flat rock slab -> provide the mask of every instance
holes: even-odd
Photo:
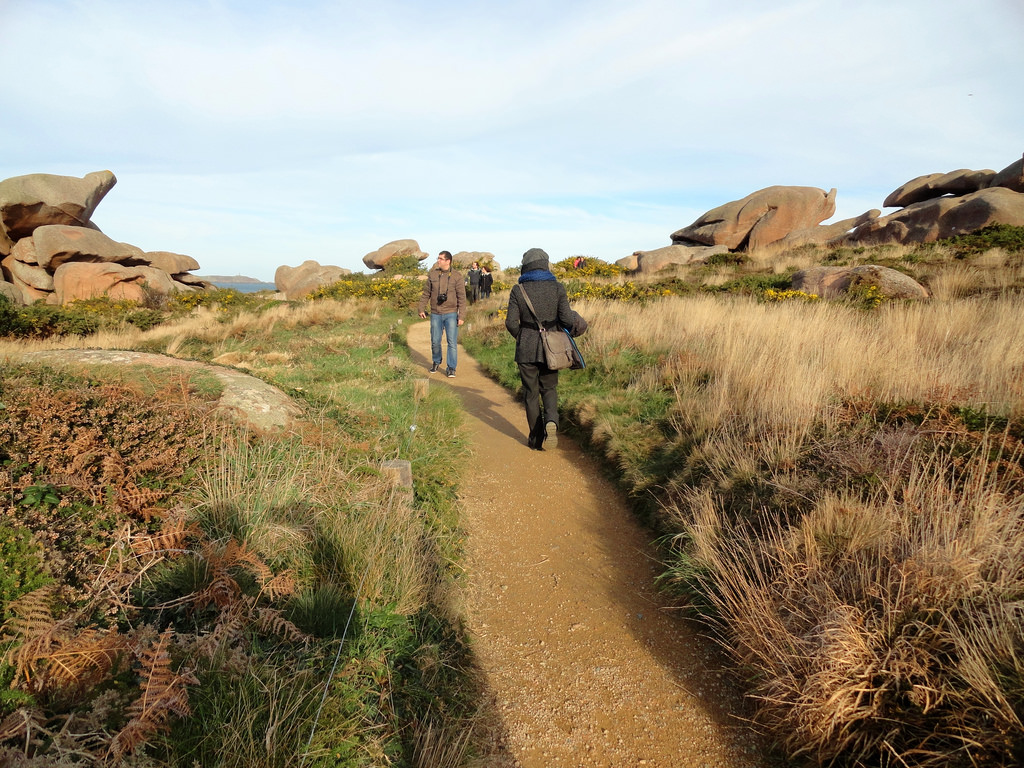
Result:
[[[41,361],[53,364],[81,366],[112,365],[144,365],[156,368],[173,368],[204,371],[214,376],[222,383],[224,388],[217,405],[217,410],[244,424],[263,431],[276,431],[288,428],[302,413],[301,408],[281,390],[253,376],[225,367],[150,353],[114,350],[78,349],[28,351],[15,356],[26,362]]]

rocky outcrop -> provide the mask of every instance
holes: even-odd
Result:
[[[992,170],[972,171],[965,168],[947,173],[934,173],[912,179],[888,195],[883,203],[883,207],[905,207],[912,204],[944,195],[963,195],[988,187],[996,172]]]
[[[15,177],[0,182],[0,272],[3,278],[0,291],[18,303],[32,303],[40,300],[50,304],[62,304],[79,299],[102,296],[144,302],[149,296],[208,289],[213,286],[187,273],[200,265],[191,257],[164,251],[146,252],[136,246],[115,241],[103,233],[90,221],[95,208],[117,181],[111,171],[99,171],[80,178],[40,174]]]
[[[221,382],[222,391],[215,410],[230,418],[259,431],[274,432],[292,428],[303,413],[299,405],[278,388],[242,372],[226,367],[143,352],[94,349],[86,350],[58,349],[14,352],[10,353],[17,360],[41,362],[50,365],[80,367],[85,370],[114,365],[118,366],[139,365],[161,369],[176,368],[188,371],[203,371],[216,377]]]
[[[671,234],[673,244],[692,245],[723,245],[732,250],[755,250],[783,238],[794,230],[804,229],[820,223],[835,214],[835,188],[828,192],[814,187],[773,186],[755,192],[740,200],[731,202],[707,212],[692,224]]]
[[[387,243],[376,250],[365,255],[362,261],[369,269],[384,269],[391,260],[397,257],[413,255],[420,261],[427,259],[430,255],[420,249],[417,241],[410,239],[402,239]]]
[[[844,237],[852,230],[861,225],[879,217],[882,212],[878,209],[873,209],[857,217],[843,220],[829,224],[822,224],[812,227],[793,231],[775,244],[786,247],[793,247],[810,244],[825,244]]]
[[[960,169],[951,172],[927,174],[908,181],[886,197],[884,207],[902,207],[899,211],[882,217],[880,210],[872,209],[857,217],[828,224],[820,224],[835,212],[836,189],[826,193],[819,188],[772,186],[711,210],[690,225],[673,233],[671,241],[678,246],[723,246],[732,251],[753,251],[773,243],[786,248],[807,244],[838,245],[845,244],[868,245],[927,242],[975,231],[991,224],[1024,225],[1024,160],[1023,156],[1000,171]],[[656,254],[648,260],[652,268],[659,261],[663,268],[679,262],[673,261],[667,248],[648,252],[640,251],[616,262],[631,272],[642,268],[642,254]]]
[[[489,265],[492,272],[500,271],[500,266],[491,252],[471,252],[461,251],[453,255],[453,263],[457,269],[468,269],[475,261],[482,265]]]
[[[49,224],[61,224],[94,228],[91,217],[99,203],[116,182],[114,174],[108,170],[89,173],[82,178],[45,174],[33,174],[9,178],[0,182],[0,255],[7,255],[15,242],[30,235],[37,227]]]
[[[728,253],[729,249],[723,245],[708,246],[688,245],[672,245],[647,251],[636,251],[632,256],[615,262],[628,270],[649,274],[655,273],[672,266],[698,264],[706,262],[711,256],[717,254]]]
[[[1024,225],[1024,157],[997,173],[990,170],[975,171],[963,169],[941,174],[931,174],[912,179],[891,193],[885,200],[885,207],[902,206],[901,210],[858,226],[842,241],[851,244],[868,245],[922,243],[972,232],[992,224]]]
[[[145,263],[144,252],[138,247],[114,241],[100,231],[76,226],[58,225],[45,225],[37,228],[31,237],[35,261],[39,266],[52,270],[69,261],[80,261],[96,263],[118,263],[130,266]]]
[[[990,180],[989,187],[1003,187],[1019,193],[1024,193],[1024,155],[1022,158],[1015,161],[998,173]]]
[[[992,187],[958,197],[943,196],[913,204],[897,212],[866,223],[858,227],[846,238],[846,242],[862,245],[877,245],[893,243],[924,243],[975,231],[989,225],[998,223],[1024,227],[1024,195],[1004,187]]]
[[[280,266],[275,273],[275,286],[278,292],[283,293],[289,301],[301,299],[319,287],[336,282],[346,275],[351,274],[351,270],[335,266],[321,265],[316,260],[307,260],[298,267]]]
[[[818,266],[796,272],[791,280],[791,288],[825,298],[834,298],[842,295],[856,287],[875,286],[884,297],[903,299],[924,299],[929,297],[929,292],[912,278],[891,268],[874,265],[862,265],[858,266]]]
[[[53,274],[54,298],[52,303],[65,304],[78,300],[106,296],[114,300],[125,300],[143,303],[149,293],[168,295],[176,290],[173,279],[164,271],[150,267],[127,267],[115,262],[88,262],[70,261],[59,266]]]

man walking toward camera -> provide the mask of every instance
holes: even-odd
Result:
[[[457,344],[458,326],[463,325],[466,303],[466,290],[463,276],[452,266],[452,254],[448,251],[441,251],[438,255],[437,263],[428,273],[419,304],[419,317],[426,319],[428,306],[430,311],[431,361],[430,373],[438,371],[442,362],[441,339],[443,333],[447,341],[446,374],[450,379],[455,376],[457,364]]]

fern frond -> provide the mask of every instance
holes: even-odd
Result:
[[[248,570],[256,575],[263,584],[273,579],[273,571],[253,552],[244,544],[232,539],[225,544],[218,542],[208,542],[203,546],[202,556],[207,563],[211,577],[207,586],[195,594],[195,601],[200,608],[211,603],[222,609],[229,608],[238,602],[242,596],[242,590],[231,570],[240,568]]]
[[[30,592],[9,603],[8,608],[12,615],[0,628],[0,631],[12,632],[15,639],[23,641],[47,633],[55,623],[49,602],[56,590],[56,584],[50,583]]]
[[[14,634],[6,636],[15,640],[4,656],[4,661],[15,668],[16,675],[11,687],[25,686],[27,690],[37,690],[38,662],[48,656],[54,647],[59,644],[58,635],[63,625],[54,619],[48,603],[57,586],[52,584],[30,592],[8,605],[12,615],[3,626],[4,630]]]
[[[0,722],[0,743],[16,736],[30,741],[33,732],[43,728],[46,722],[44,714],[41,710],[35,707],[22,707],[14,711]]]
[[[290,642],[307,642],[311,637],[302,631],[293,623],[284,618],[280,611],[267,608],[259,608],[256,613],[256,625],[258,629],[264,632],[277,635]]]
[[[296,590],[296,582],[293,574],[289,571],[284,571],[264,583],[262,587],[262,592],[272,600],[282,596],[294,594]]]
[[[153,535],[136,535],[131,538],[130,548],[138,555],[149,555],[184,549],[188,537],[197,531],[195,526],[187,524],[186,520],[180,517],[163,520],[160,533]]]
[[[113,454],[107,454],[102,457],[101,464],[101,474],[99,481],[102,485],[107,486],[107,485],[116,487],[120,485],[126,475],[126,471],[123,460],[119,455]]]
[[[87,496],[92,504],[100,501],[101,496],[91,478],[72,466],[73,471],[46,475],[39,479],[58,487],[68,488],[78,491]],[[86,454],[86,459],[90,458],[92,454]]]
[[[167,497],[170,493],[164,490],[141,488],[130,482],[126,482],[117,488],[115,495],[115,502],[122,511],[130,515],[141,517],[148,522],[154,515],[158,515],[160,510],[153,505],[159,501]]]
[[[197,652],[207,659],[214,659],[222,649],[241,638],[244,634],[244,622],[241,610],[237,607],[233,610],[227,610],[218,614],[217,621],[209,633],[197,638],[195,645]]]
[[[87,629],[61,643],[46,656],[41,656],[37,659],[49,662],[47,666],[47,688],[64,688],[81,690],[97,684],[106,678],[119,656],[126,648],[126,639],[114,629],[104,631]]]
[[[258,553],[249,549],[245,543],[239,543],[235,540],[231,540],[225,549],[223,556],[225,567],[243,567],[253,573],[264,583],[272,579],[274,575],[272,569],[263,562]]]
[[[198,680],[189,673],[175,673],[171,668],[171,660],[168,648],[172,634],[171,630],[165,630],[156,641],[139,654],[142,667],[141,694],[127,710],[130,720],[111,742],[107,755],[116,760],[136,749],[162,730],[166,729],[172,716],[185,717],[191,713],[188,703],[187,685],[198,684]]]

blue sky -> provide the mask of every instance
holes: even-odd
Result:
[[[502,265],[516,265],[529,247],[542,247],[556,259],[583,253],[610,261],[670,243],[670,235],[709,209],[773,184],[838,188],[836,221],[879,207],[888,193],[915,176],[964,168],[1001,170],[1024,153],[1024,4],[1017,0],[862,0],[858,1],[648,0],[409,1],[105,0],[0,0],[0,179],[31,173],[81,175],[108,168],[119,178],[92,218],[108,236],[146,249],[184,252],[200,261],[199,274],[243,274],[271,281],[276,267],[313,260],[361,271],[363,255],[394,239],[413,238],[427,251],[491,251]]]

